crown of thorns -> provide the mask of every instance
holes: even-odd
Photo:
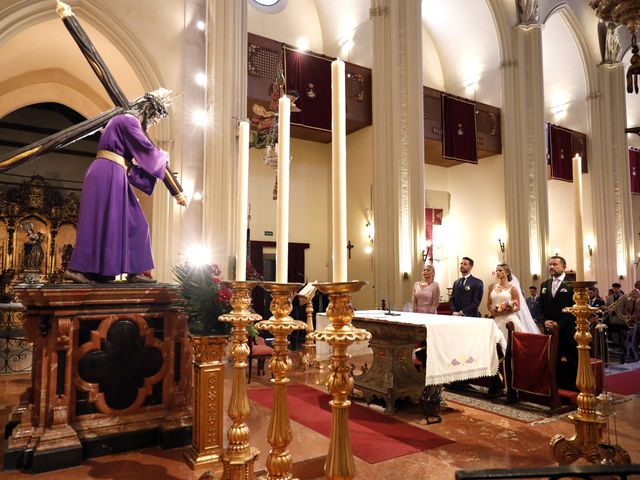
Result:
[[[149,106],[149,114],[155,117],[162,118],[168,116],[168,107],[170,107],[173,96],[171,90],[160,88],[161,89],[146,93],[136,101],[135,100],[134,105],[139,105],[143,102],[146,102]]]

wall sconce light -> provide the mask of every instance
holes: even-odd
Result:
[[[368,221],[367,222],[365,225],[365,234],[369,240],[369,241],[373,242],[373,228],[372,224]]]
[[[633,261],[634,267],[636,270],[637,268],[640,263],[640,254],[638,254],[638,256],[634,262]]]
[[[567,104],[563,104],[561,105],[557,105],[551,108],[551,110],[556,119],[561,119],[565,117],[566,116],[567,108]]]
[[[364,246],[364,250],[366,254],[370,254],[373,252],[374,230],[373,224],[369,218],[369,211],[368,207],[365,211],[365,235],[369,241],[369,245]]]
[[[479,74],[465,79],[462,83],[464,87],[467,92],[475,92],[477,89],[480,78]]]
[[[505,242],[498,238],[498,242],[501,253],[504,253],[505,251]]]
[[[587,250],[590,257],[593,256],[593,249],[591,245],[587,245]]]

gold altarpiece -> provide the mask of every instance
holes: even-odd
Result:
[[[55,282],[62,271],[63,265],[68,259],[75,243],[76,229],[79,206],[79,195],[73,192],[64,194],[64,190],[53,187],[41,176],[35,175],[28,180],[18,185],[0,184],[0,270],[15,270],[12,283],[40,283]]]

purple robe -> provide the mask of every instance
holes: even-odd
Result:
[[[136,274],[151,270],[154,266],[151,250],[149,227],[131,184],[150,196],[157,179],[163,180],[167,161],[165,153],[155,147],[145,134],[138,119],[128,113],[113,117],[107,124],[99,142],[99,150],[107,150],[123,157],[129,162],[133,157],[137,165],[133,165],[129,173],[123,166],[108,159],[96,158],[89,167],[84,177],[75,247],[69,265],[69,270],[111,276],[127,273]]]

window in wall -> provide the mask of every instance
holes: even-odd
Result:
[[[286,7],[288,0],[248,0],[249,4],[258,10],[264,13],[277,13],[281,11]]]

